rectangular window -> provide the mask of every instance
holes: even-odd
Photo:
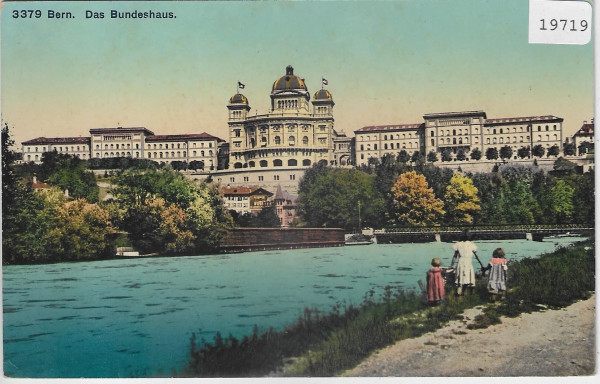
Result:
[[[291,174],[293,175],[290,175],[290,180],[295,180],[295,175]]]
[[[274,175],[274,180],[278,181],[279,179],[279,175]]]
[[[258,180],[260,181],[264,181],[264,176],[258,176]]]
[[[248,182],[249,181],[249,177],[245,176],[247,177],[242,178],[244,179],[244,182]]]
[[[235,182],[235,178],[234,177],[230,177],[230,182]]]

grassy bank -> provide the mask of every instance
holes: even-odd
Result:
[[[263,376],[275,371],[286,365],[285,371],[277,373],[289,376],[332,376],[356,365],[374,351],[403,339],[416,337],[439,328],[452,319],[457,319],[465,309],[490,302],[485,286],[481,283],[472,293],[457,298],[451,289],[444,304],[438,307],[429,307],[418,293],[395,291],[388,287],[378,298],[372,290],[366,294],[360,306],[343,305],[339,304],[327,315],[307,308],[302,317],[282,331],[270,330],[261,334],[256,331],[240,340],[232,337],[223,338],[218,334],[213,343],[200,342],[197,346],[196,339],[192,338],[189,363],[183,372],[183,376],[210,377],[236,377]],[[588,296],[594,289],[594,253],[593,242],[587,241],[546,254],[534,259],[524,259],[510,264],[509,273],[510,292],[501,304],[487,307],[474,327],[484,327],[499,322],[502,315],[512,316],[546,307],[561,307]]]

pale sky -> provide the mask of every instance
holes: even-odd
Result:
[[[489,118],[554,115],[564,118],[564,134],[570,135],[593,116],[593,42],[584,46],[528,45],[528,0],[435,0],[379,2],[126,2],[28,3],[26,8],[43,10],[41,19],[13,19],[11,10],[25,8],[21,3],[3,3],[1,26],[1,105],[3,122],[7,122],[17,143],[41,136],[88,136],[90,127],[144,126],[158,134],[206,132],[227,139],[227,104],[239,80],[247,86],[241,92],[248,97],[253,114],[268,112],[271,86],[290,63],[305,81],[312,96],[321,86],[321,76],[327,78],[334,102],[335,129],[349,134],[365,125],[420,123],[425,113],[484,109]],[[110,19],[110,10],[172,11],[176,19]],[[72,12],[76,19],[46,19],[47,9]],[[104,20],[85,19],[85,10],[104,12]]]

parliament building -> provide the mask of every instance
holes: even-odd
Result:
[[[293,66],[287,66],[284,74],[276,79],[271,87],[269,111],[262,114],[251,114],[250,100],[239,91],[228,100],[227,141],[207,133],[196,133],[173,135],[158,135],[144,127],[92,128],[88,137],[36,138],[22,143],[23,162],[40,162],[43,152],[52,151],[74,155],[84,159],[119,157],[141,158],[167,163],[177,161],[200,164],[199,172],[191,173],[190,178],[205,178],[209,175],[224,187],[257,186],[273,192],[280,186],[291,193],[296,193],[298,184],[306,169],[317,163],[338,167],[349,167],[368,164],[370,158],[378,159],[387,154],[397,155],[404,150],[410,157],[417,152],[425,156],[431,152],[451,158],[441,166],[490,162],[484,156],[489,148],[499,149],[508,145],[512,150],[512,156],[505,161],[518,161],[518,149],[542,146],[546,152],[555,146],[562,155],[563,138],[562,129],[563,119],[553,115],[489,119],[484,111],[468,111],[425,114],[421,123],[368,126],[354,130],[354,137],[349,137],[334,128],[334,101],[331,92],[324,88],[328,81],[322,79],[322,87],[311,96],[304,79],[295,74]],[[481,154],[480,160],[471,157],[475,150]]]

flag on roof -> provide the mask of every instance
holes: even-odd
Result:
[[[324,78],[322,78],[322,84],[324,85],[328,85],[328,80]]]
[[[238,81],[238,86],[240,89],[244,89],[245,88],[245,84],[242,83]]]

